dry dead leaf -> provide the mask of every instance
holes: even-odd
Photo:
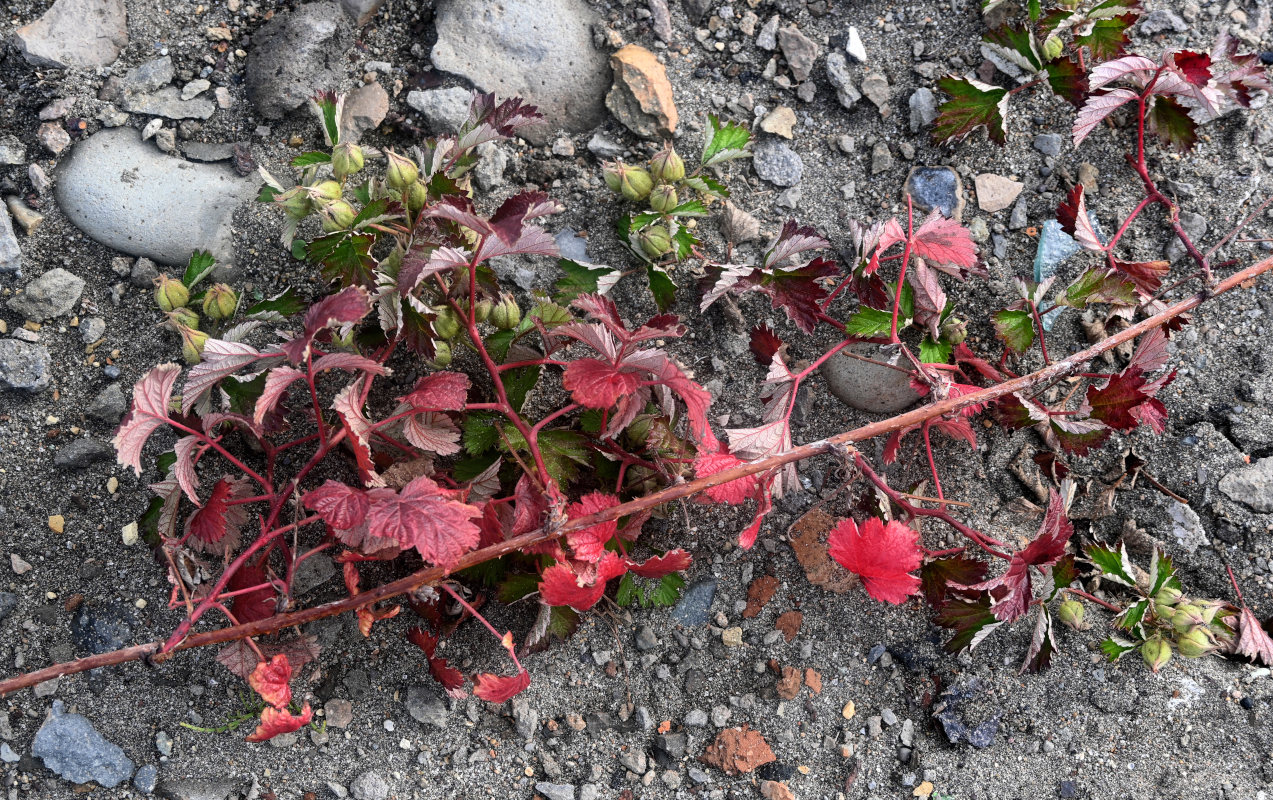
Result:
[[[822,509],[816,508],[807,513],[791,526],[788,532],[792,548],[810,583],[837,594],[844,594],[857,587],[861,580],[830,559],[827,551],[826,536],[834,524],[834,519]]]

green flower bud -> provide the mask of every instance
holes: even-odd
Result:
[[[642,200],[648,196],[653,186],[653,179],[645,169],[627,165],[621,162],[616,162],[604,166],[603,175],[608,186],[614,191],[618,192],[629,201],[636,202]]]
[[[1221,604],[1211,601],[1200,605],[1201,613],[1204,624],[1211,625],[1220,609],[1222,608]]]
[[[432,360],[433,365],[439,368],[444,368],[450,365],[452,360],[452,351],[450,345],[444,341],[434,341],[435,354]]]
[[[642,230],[638,236],[638,242],[643,253],[651,259],[657,259],[672,250],[672,242],[671,237],[666,228],[660,225],[654,225]]]
[[[649,196],[648,201],[652,209],[660,213],[668,213],[678,205],[678,200],[677,193],[673,185],[667,184],[662,184],[652,190]]]
[[[416,182],[419,176],[419,169],[415,162],[409,158],[397,154],[391,151],[385,151],[388,162],[385,175],[386,181],[391,188],[399,191],[403,191]]]
[[[188,364],[193,365],[200,363],[203,349],[209,337],[207,333],[186,326],[182,326],[178,329],[182,339],[182,355]]]
[[[304,187],[296,187],[287,191],[275,196],[273,203],[280,207],[291,218],[297,220],[303,219],[312,211],[313,205],[310,199],[308,189]]]
[[[483,298],[477,302],[474,308],[474,317],[477,322],[486,322],[489,318],[494,306],[493,302],[488,298]]]
[[[1158,635],[1142,643],[1141,654],[1146,664],[1156,673],[1170,661],[1172,654],[1170,644]]]
[[[182,327],[198,328],[200,321],[198,314],[193,310],[188,308],[182,307],[167,313],[168,320],[172,327],[179,330]]]
[[[946,321],[941,324],[940,333],[942,339],[952,345],[956,345],[961,343],[967,338],[967,322],[952,316],[946,319]]]
[[[155,301],[162,311],[170,312],[175,309],[185,307],[189,301],[189,291],[180,281],[170,278],[165,274],[156,279]]]
[[[1182,593],[1180,589],[1167,585],[1160,589],[1153,599],[1159,609],[1160,616],[1166,608],[1174,606],[1179,602],[1182,597]]]
[[[228,319],[232,316],[238,304],[238,295],[232,288],[222,282],[208,289],[204,296],[203,309],[205,315],[214,320]]]
[[[1182,656],[1189,658],[1195,658],[1205,655],[1215,649],[1215,641],[1210,632],[1204,628],[1197,628],[1176,636],[1176,642]]]
[[[310,191],[311,197],[320,203],[325,204],[329,202],[340,200],[342,193],[342,188],[339,183],[333,180],[327,180],[310,187]]]
[[[499,303],[495,304],[489,315],[489,322],[501,330],[509,330],[514,328],[521,322],[521,311],[514,298],[508,294],[502,294]]]
[[[1083,624],[1084,610],[1084,606],[1078,601],[1070,598],[1061,602],[1058,607],[1057,614],[1059,620],[1074,630],[1085,630],[1085,625]]]
[[[604,164],[602,172],[604,182],[611,191],[617,194],[621,192],[622,182],[622,174],[623,164],[616,162]]]
[[[1062,39],[1055,34],[1048,37],[1043,44],[1044,60],[1049,61],[1056,59],[1060,56],[1064,46]]]
[[[650,171],[654,179],[665,182],[677,182],[685,178],[685,164],[683,160],[675,151],[669,142],[663,150],[656,154],[649,162]]]
[[[351,204],[343,200],[338,200],[322,208],[321,212],[323,230],[329,233],[349,229],[352,225],[357,214]]]
[[[408,187],[408,208],[411,213],[419,212],[425,205],[428,199],[428,192],[426,187],[417,180]]]
[[[1181,605],[1176,608],[1171,619],[1172,626],[1177,633],[1184,633],[1198,626],[1206,624],[1203,615],[1203,609],[1197,605],[1191,603]]]
[[[362,149],[357,145],[350,142],[342,142],[333,149],[331,162],[333,173],[339,181],[360,171],[364,167],[365,159]]]
[[[460,332],[461,326],[460,319],[451,307],[443,305],[438,305],[433,308],[435,315],[432,325],[434,331],[441,339],[451,340]]]

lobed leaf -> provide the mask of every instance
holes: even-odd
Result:
[[[154,367],[135,384],[132,409],[124,418],[112,441],[117,453],[118,464],[132,467],[139,477],[141,466],[140,461],[142,449],[151,435],[169,421],[169,404],[173,386],[181,370],[180,365],[169,363]]]

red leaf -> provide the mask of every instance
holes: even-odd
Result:
[[[375,622],[396,617],[401,610],[400,605],[378,608],[373,605],[359,607],[356,612],[360,633],[365,637],[369,637],[372,627]]]
[[[300,364],[305,362],[315,337],[322,331],[328,328],[351,325],[363,319],[371,309],[371,299],[367,291],[359,286],[350,286],[335,294],[327,297],[310,307],[304,317],[304,330],[302,334],[285,343],[282,347],[284,353],[294,364]]]
[[[1140,293],[1147,297],[1151,296],[1156,293],[1161,286],[1163,278],[1170,272],[1170,265],[1168,261],[1124,262],[1114,258],[1113,264],[1116,269],[1128,277],[1133,282]]]
[[[293,732],[309,724],[312,720],[313,713],[308,701],[303,707],[299,715],[294,716],[288,710],[271,707],[265,708],[261,714],[261,721],[256,730],[245,739],[249,742],[264,742],[278,735]]]
[[[738,505],[748,499],[756,496],[758,488],[758,478],[754,475],[735,479],[705,490],[705,495],[713,502],[731,505]],[[696,476],[700,478],[711,476],[725,470],[740,466],[746,463],[728,452],[709,452],[701,451],[695,457],[694,466]]]
[[[1083,184],[1076,184],[1069,192],[1065,201],[1060,204],[1057,210],[1057,219],[1064,231],[1075,238],[1076,242],[1084,248],[1094,252],[1102,252],[1104,248],[1093,228],[1085,203],[1084,188]]]
[[[303,506],[319,514],[330,527],[337,530],[352,529],[365,521],[369,507],[369,501],[365,492],[330,479],[320,486],[304,495]]]
[[[374,489],[368,493],[370,504],[368,520],[372,536],[392,539],[405,547],[414,547],[429,562],[448,568],[479,543],[480,529],[471,519],[482,514],[477,507],[449,499],[441,488],[428,477],[419,477],[398,492],[388,489]]]
[[[618,520],[610,520],[567,533],[567,540],[575,558],[584,561],[597,562],[605,553],[605,545],[613,539],[618,530]],[[619,505],[619,497],[598,492],[591,492],[566,508],[567,519],[573,520],[599,512]]]
[[[1168,338],[1165,328],[1159,327],[1142,336],[1137,344],[1136,349],[1128,364],[1128,369],[1136,368],[1147,374],[1162,368],[1167,364],[1170,356],[1167,346]]]
[[[441,456],[452,455],[460,451],[461,432],[448,415],[442,412],[427,411],[404,418],[402,422],[403,436],[413,445],[421,450],[434,453]],[[403,405],[394,411],[400,414],[411,407]]]
[[[828,295],[828,291],[819,283],[818,279],[840,275],[840,270],[836,262],[820,257],[802,266],[792,269],[775,268],[763,275],[757,289],[770,296],[774,307],[782,309],[796,326],[806,333],[812,333],[817,323],[821,305]]]
[[[285,708],[291,701],[290,681],[292,677],[292,668],[286,655],[278,654],[268,661],[261,661],[248,677],[248,684],[270,705],[280,709]]]
[[[270,370],[266,377],[264,388],[254,407],[253,420],[257,425],[262,424],[266,416],[275,409],[292,383],[307,378],[305,373],[291,366],[283,365]]]
[[[474,676],[474,696],[492,703],[502,703],[510,699],[528,687],[530,683],[529,673],[523,669],[518,674],[511,676],[500,676],[489,673],[481,673]]]
[[[225,589],[230,592],[236,592],[255,586],[261,587],[252,591],[236,595],[231,606],[232,612],[239,623],[252,622],[272,616],[276,611],[275,591],[271,585],[266,584],[266,572],[263,562],[248,562],[238,569],[231,577]]]
[[[1072,132],[1075,148],[1110,114],[1128,102],[1136,99],[1140,96],[1134,91],[1124,88],[1118,88],[1099,94],[1091,94],[1073,123]]]
[[[626,370],[620,365],[616,365],[592,358],[585,358],[570,362],[566,367],[563,376],[563,386],[572,393],[572,399],[581,405],[596,409],[609,409],[620,397],[634,393],[639,385],[639,377],[633,370]]]
[[[206,503],[191,514],[186,523],[185,534],[193,540],[195,545],[206,551],[218,550],[223,552],[233,548],[237,543],[241,527],[248,521],[248,515],[245,505],[229,505],[228,501],[238,495],[243,496],[242,491],[236,491],[238,483],[223,476],[215,485]]]
[[[984,359],[977,357],[965,343],[961,342],[954,347],[954,357],[957,364],[970,366],[978,373],[989,380],[996,382],[1001,382],[1003,377],[999,370]]]
[[[1145,380],[1139,369],[1132,368],[1125,371],[1109,379],[1104,387],[1089,386],[1086,393],[1086,402],[1091,408],[1090,417],[1101,421],[1110,427],[1125,432],[1137,428],[1138,422],[1133,410],[1147,400],[1149,396],[1143,390]]]
[[[830,248],[830,243],[825,239],[811,226],[800,226],[795,220],[787,220],[773,246],[766,252],[762,265],[762,269],[769,269],[805,251]]]
[[[947,297],[941,286],[938,273],[921,260],[915,260],[907,274],[907,281],[913,289],[914,314],[916,323],[927,329],[934,342],[941,339],[939,327],[942,315],[947,303]]]
[[[973,269],[977,263],[977,249],[971,238],[970,232],[957,222],[942,216],[940,212],[933,211],[913,236],[913,252],[935,266],[944,265],[952,265],[965,269]]]
[[[532,531],[539,527],[548,508],[548,503],[542,492],[538,489],[525,473],[519,480],[515,488],[514,516],[511,535],[516,536]]]
[[[1273,666],[1273,641],[1250,609],[1244,605],[1241,610],[1238,626],[1239,635],[1234,645],[1234,652],[1260,662],[1268,666]]]
[[[758,501],[758,507],[752,521],[747,528],[740,532],[738,546],[745,550],[749,549],[754,545],[766,516],[771,512],[773,507],[772,498],[772,480],[762,481],[758,487],[756,496]]]
[[[673,572],[685,571],[691,566],[692,558],[688,552],[682,549],[674,549],[661,556],[650,557],[644,562],[638,563],[629,559],[625,562],[628,571],[644,578],[659,579]]]
[[[199,478],[195,467],[197,460],[210,446],[206,440],[199,436],[193,435],[187,435],[178,439],[174,447],[174,452],[176,460],[173,466],[173,475],[189,500],[197,506],[202,506],[202,502],[197,493],[197,489],[200,484]]]
[[[462,673],[449,665],[446,659],[435,655],[439,637],[418,627],[413,627],[407,631],[407,638],[424,652],[429,665],[430,673],[446,690],[451,697],[458,699],[464,698],[468,694],[464,689],[464,679]]]
[[[753,328],[750,335],[750,349],[758,364],[765,367],[770,365],[775,354],[779,353],[786,345],[767,324],[761,323]]]
[[[549,198],[546,193],[535,191],[524,191],[505,200],[489,220],[491,228],[497,236],[507,244],[515,244],[521,237],[525,219],[543,216],[563,210],[561,204]]]
[[[1049,493],[1049,502],[1045,517],[1035,538],[1028,546],[1016,555],[1026,564],[1037,567],[1052,566],[1064,556],[1068,543],[1073,533],[1073,526],[1065,512],[1065,507],[1060,495],[1055,489]]]
[[[828,551],[832,558],[848,570],[860,576],[867,592],[872,598],[893,604],[902,604],[907,597],[919,593],[920,579],[909,573],[921,565],[922,555],[916,531],[896,521],[885,522],[872,516],[860,527],[851,519],[842,520],[828,535]]]
[[[569,564],[557,562],[544,571],[539,589],[542,602],[550,606],[569,606],[578,611],[586,611],[598,602],[604,593],[607,581],[626,572],[626,566],[620,558],[612,552],[607,552],[596,565],[596,578],[591,584],[579,585],[583,577],[576,574]]]
[[[435,372],[421,378],[409,395],[399,399],[420,410],[443,411],[463,411],[467,400],[467,394],[471,384],[467,375],[456,372]]]
[[[1065,513],[1065,507],[1059,494],[1054,490],[1050,494],[1049,505],[1043,522],[1035,538],[1025,549],[1013,554],[1008,570],[1001,575],[988,581],[961,588],[989,591],[994,600],[990,610],[996,619],[1011,623],[1025,614],[1032,599],[1032,585],[1029,567],[1049,567],[1057,563],[1064,554],[1074,528]]]
[[[1211,64],[1211,58],[1209,54],[1186,50],[1171,55],[1170,58],[1185,80],[1196,87],[1205,87],[1212,77]]]
[[[134,387],[133,406],[122,422],[112,442],[117,451],[118,464],[133,467],[136,475],[140,476],[141,467],[140,458],[144,444],[152,434],[169,420],[168,406],[174,383],[181,370],[179,365],[170,363],[156,366],[138,381]]]

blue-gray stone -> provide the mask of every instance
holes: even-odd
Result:
[[[717,583],[715,578],[704,578],[693,583],[687,588],[684,595],[671,612],[672,618],[683,625],[692,627],[707,623],[710,608],[714,599]]]
[[[80,647],[94,654],[99,654],[119,649],[130,644],[133,636],[132,626],[135,622],[135,616],[129,606],[118,604],[104,604],[83,603],[71,621],[71,632],[73,641]]]
[[[18,594],[7,592],[0,592],[0,623],[12,613],[18,602]]]
[[[1054,276],[1062,263],[1082,249],[1072,236],[1065,232],[1057,220],[1046,220],[1042,226],[1033,267],[1034,282],[1039,283]],[[1064,308],[1059,307],[1042,318],[1044,330],[1051,330]],[[1106,241],[1096,217],[1089,209],[1088,217],[1097,236],[1102,242]]]
[[[964,203],[962,181],[957,173],[949,167],[913,167],[905,181],[904,194],[910,196],[915,207],[924,212],[939,210],[946,218],[959,219],[962,215]]]
[[[144,794],[153,794],[157,787],[158,783],[158,771],[156,766],[147,764],[138,769],[136,774],[133,778],[133,785],[140,792]]]
[[[761,141],[756,147],[753,156],[753,166],[759,177],[778,186],[787,187],[797,185],[803,177],[803,162],[800,156],[788,146],[772,138]]]
[[[63,778],[78,784],[95,782],[106,788],[114,788],[133,773],[134,764],[118,746],[106,740],[83,715],[66,713],[62,701],[54,700],[50,715],[36,734],[32,747],[32,755],[42,760],[45,766]]]
[[[19,761],[21,757],[6,743],[0,743],[0,761],[7,763],[15,763]]]
[[[29,343],[15,339],[0,339],[0,389],[14,389],[32,392],[39,392],[46,389],[52,379],[49,373],[50,363],[50,354],[45,346]]]
[[[566,227],[556,235],[555,239],[562,257],[579,262],[588,262],[587,241],[577,235],[574,229]]]

